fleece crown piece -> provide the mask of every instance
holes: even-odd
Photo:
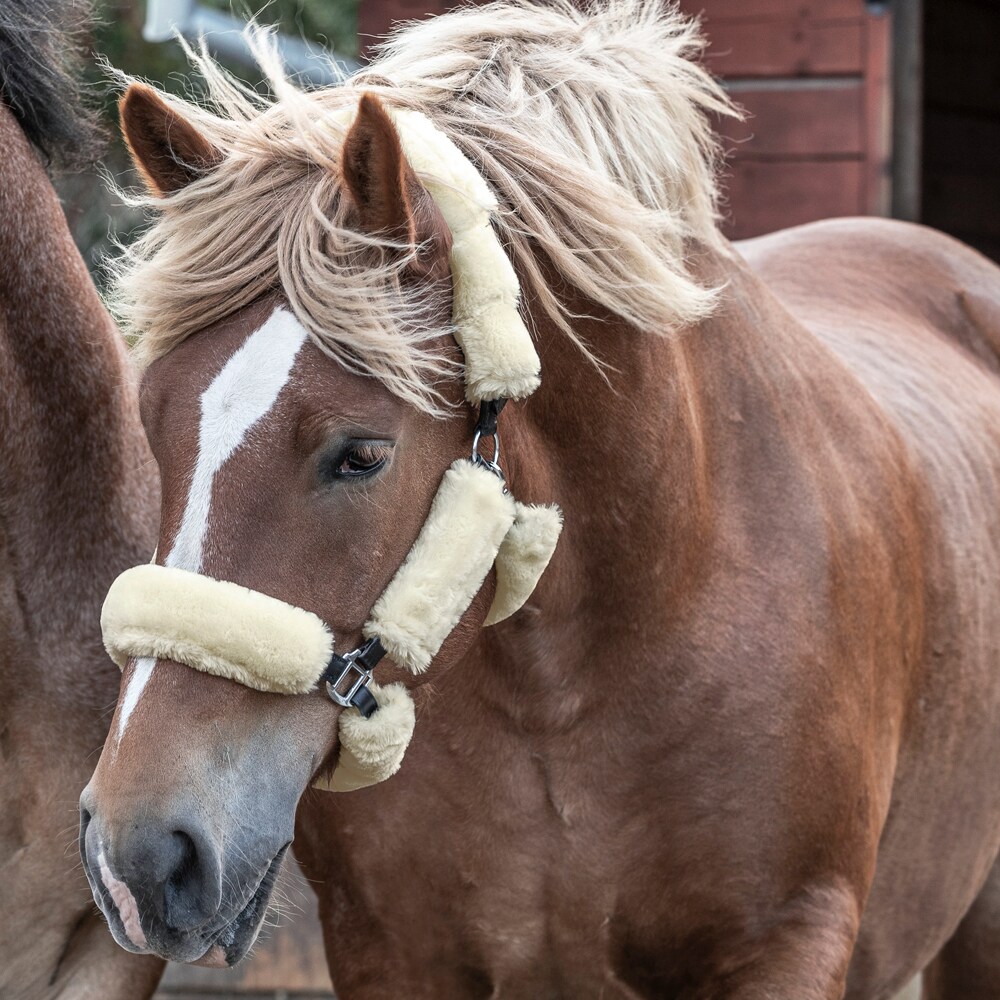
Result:
[[[490,217],[499,210],[497,199],[478,170],[444,132],[418,111],[387,108],[398,132],[403,152],[438,206],[452,234],[453,320],[454,334],[464,354],[466,398],[472,403],[503,398],[519,399],[529,395],[540,385],[540,361],[518,307],[520,287],[517,275],[492,226]],[[335,116],[344,127],[354,119],[354,109]]]

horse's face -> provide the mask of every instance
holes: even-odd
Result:
[[[350,372],[316,348],[279,297],[265,299],[185,341],[147,370],[141,392],[142,417],[162,476],[163,506],[157,561],[246,586],[313,612],[329,624],[339,653],[354,648],[373,604],[397,570],[420,531],[446,467],[470,448],[473,418],[460,408],[451,419],[436,419],[398,400],[374,380]],[[81,848],[91,885],[120,945],[131,950],[150,950],[175,961],[231,964],[243,957],[257,935],[278,866],[292,838],[296,804],[318,769],[336,762],[338,708],[321,691],[299,696],[266,694],[171,661],[140,660],[128,662],[109,738],[92,781],[82,796]],[[490,594],[481,593],[435,659],[430,675],[467,649],[487,612]],[[436,260],[423,255],[420,266],[447,275],[447,238],[434,240]],[[403,673],[385,660],[378,670],[381,683],[403,678]],[[456,380],[454,402],[462,397]]]

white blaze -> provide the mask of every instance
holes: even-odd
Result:
[[[242,443],[250,429],[270,411],[288,380],[297,354],[307,337],[306,330],[287,309],[277,308],[260,328],[232,355],[201,397],[198,453],[181,526],[164,561],[165,565],[195,572],[201,572],[204,541],[207,530],[215,475]],[[142,657],[137,662],[120,708],[117,737],[119,743],[131,715],[152,674],[156,660]]]

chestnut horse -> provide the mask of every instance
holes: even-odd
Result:
[[[844,220],[807,226],[734,247],[717,233],[709,111],[725,111],[725,97],[697,66],[698,37],[676,11],[649,0],[606,0],[592,9],[510,2],[459,11],[406,29],[371,67],[340,88],[299,93],[270,66],[274,103],[238,87],[202,57],[210,103],[195,107],[133,83],[122,102],[123,127],[160,217],[123,262],[118,286],[124,313],[144,336],[141,412],[164,482],[157,561],[262,592],[318,615],[347,650],[417,537],[446,467],[469,450],[473,429],[450,336],[449,227],[401,148],[390,110],[420,111],[474,163],[501,201],[493,226],[515,266],[542,367],[542,388],[500,414],[503,467],[518,499],[560,503],[566,526],[552,562],[529,602],[507,622],[482,628],[496,584],[491,575],[424,674],[382,661],[378,681],[406,684],[416,704],[416,731],[398,776],[349,795],[309,789],[337,760],[339,707],[322,694],[268,694],[164,658],[127,662],[112,734],[81,802],[83,856],[99,903],[125,949],[230,965],[250,949],[289,841],[316,885],[333,981],[341,998],[590,997],[822,1000],[887,998],[924,967],[934,1000],[1000,997],[1000,725],[1000,270],[970,249],[930,230],[879,220]]]
[[[66,163],[93,149],[92,125],[74,100],[79,84],[64,71],[72,43],[57,22],[74,11],[26,0],[6,0],[0,8],[0,247],[4,253],[0,277],[0,814],[0,995],[6,1000],[137,1000],[152,995],[164,964],[158,958],[127,956],[116,947],[93,903],[72,851],[75,806],[105,735],[117,680],[103,653],[96,621],[104,591],[117,570],[147,556],[155,534],[157,483],[138,417],[137,399],[123,343],[100,300],[70,234],[58,200],[36,150]]]

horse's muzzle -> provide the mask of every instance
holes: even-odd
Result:
[[[213,835],[193,816],[180,813],[164,817],[136,812],[136,821],[117,824],[110,830],[95,813],[87,789],[81,799],[80,851],[92,892],[118,944],[130,952],[152,953],[176,962],[232,966],[244,956],[257,937],[287,844],[283,845],[260,867],[250,865],[243,851],[238,865],[227,864]]]

